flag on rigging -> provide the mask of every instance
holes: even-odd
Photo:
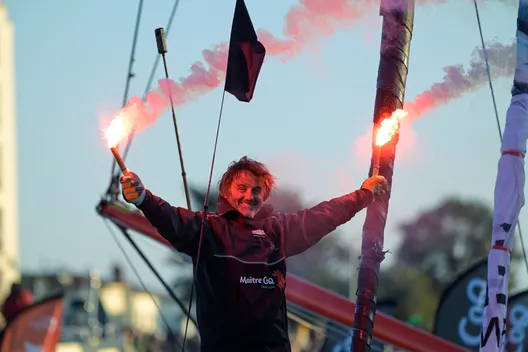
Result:
[[[63,295],[59,294],[39,302],[34,303],[21,311],[5,328],[0,339],[0,351],[27,351],[31,350],[47,352],[52,352],[56,350],[56,346],[61,336],[61,331],[63,307]]]
[[[240,101],[246,102],[250,102],[253,96],[259,73],[264,61],[266,49],[262,43],[258,41],[257,36],[246,6],[244,0],[237,0],[235,8],[231,32],[229,48],[227,68],[225,86],[225,90],[234,96]]]

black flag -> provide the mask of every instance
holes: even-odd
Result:
[[[233,20],[231,33],[227,68],[225,86],[225,90],[237,98],[239,101],[250,102],[253,96],[259,73],[263,63],[266,51],[264,45],[257,40],[257,36],[247,9],[243,0],[237,0]]]

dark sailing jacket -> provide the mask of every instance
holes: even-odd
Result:
[[[288,214],[274,213],[269,205],[264,205],[254,218],[247,218],[231,207],[223,197],[218,198],[218,213],[208,213],[204,224],[203,237],[195,281],[197,302],[196,306],[202,352],[217,351],[250,351],[254,352],[267,351],[286,352],[291,350],[289,341],[285,292],[286,284],[286,258],[301,253],[317,243],[326,235],[348,221],[358,212],[372,202],[373,196],[369,190],[361,189],[349,194],[323,202],[311,208]],[[153,226],[179,251],[192,257],[195,266],[203,213],[172,206],[147,190],[145,199],[138,207]]]

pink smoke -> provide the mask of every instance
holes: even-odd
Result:
[[[280,57],[283,62],[290,59],[301,52],[309,44],[324,36],[330,36],[338,30],[352,26],[356,21],[370,11],[375,14],[379,9],[379,0],[301,0],[286,13],[283,34],[283,38],[279,38],[265,30],[258,30],[259,40],[265,45],[268,57]],[[203,61],[197,61],[191,65],[190,72],[187,77],[180,78],[178,82],[163,79],[159,81],[159,86],[154,89],[155,93],[142,104],[139,97],[132,97],[127,106],[121,110],[119,115],[124,119],[130,119],[123,124],[132,127],[137,133],[154,123],[169,105],[166,96],[170,92],[175,106],[182,105],[218,87],[225,80],[228,52],[228,42],[223,42],[203,51]],[[399,1],[393,1],[393,7],[399,7]],[[431,0],[421,0],[427,2]],[[435,0],[441,2],[444,0]],[[127,133],[131,132],[130,128]]]
[[[418,95],[411,101],[405,103],[404,108],[408,113],[408,118],[403,118],[398,145],[398,159],[400,164],[406,160],[415,162],[417,158],[421,157],[419,148],[414,148],[418,136],[414,131],[411,124],[405,123],[420,118],[428,112],[455,99],[462,97],[464,94],[472,92],[488,84],[488,77],[482,48],[476,48],[473,52],[468,68],[464,69],[463,65],[453,65],[444,68],[445,75],[442,81],[433,84],[429,89]],[[516,62],[516,44],[491,43],[486,45],[486,49],[492,78],[513,78]],[[368,131],[354,141],[354,162],[365,164],[370,162],[372,151],[372,125]],[[342,180],[350,180],[354,170],[347,172],[340,169]]]
[[[223,43],[212,48],[203,51],[204,60],[210,68],[206,68],[202,62],[196,62],[191,65],[190,74],[184,78],[180,78],[180,82],[178,83],[170,79],[160,79],[157,86],[147,93],[144,100],[137,96],[132,97],[116,116],[103,121],[103,128],[106,135],[112,125],[118,117],[120,128],[117,139],[117,143],[122,143],[131,132],[139,133],[156,122],[159,117],[166,109],[170,107],[170,97],[175,106],[180,106],[202,94],[218,87],[225,77],[225,68],[227,64],[228,43]]]
[[[289,60],[306,48],[310,44],[322,37],[331,35],[338,30],[352,26],[360,18],[369,12],[375,14],[379,12],[380,0],[301,0],[286,13],[282,39],[263,29],[257,31],[260,40],[266,47],[268,57],[279,57],[283,61]],[[172,96],[175,106],[180,106],[220,86],[225,77],[228,53],[228,42],[223,42],[203,51],[203,61],[197,61],[191,65],[190,72],[186,77],[180,78],[178,82],[171,80],[162,79],[150,95],[146,97],[143,104],[140,97],[133,97],[118,115],[123,119],[129,119],[122,124],[128,127],[126,134],[134,130],[138,132],[154,123],[169,105],[168,95]],[[418,116],[441,103],[456,96],[456,89],[445,91],[444,84],[460,86],[470,86],[481,82],[480,65],[468,71],[467,78],[460,67],[447,68],[447,81],[432,87],[431,92],[426,92],[417,98],[416,102],[405,105]],[[418,0],[417,5],[446,3],[446,0]],[[402,2],[397,0],[385,2],[394,8],[401,7]],[[507,3],[512,0],[500,0]]]
[[[449,102],[454,99],[459,98],[464,94],[474,91],[479,88],[488,83],[488,77],[483,53],[482,49],[474,49],[472,57],[469,66],[466,71],[462,65],[456,65],[444,67],[445,75],[442,81],[434,84],[427,90],[415,97],[413,101],[404,103],[404,110],[408,111],[410,119],[418,119],[426,113],[431,110]],[[516,62],[515,53],[515,43],[509,44],[493,43],[487,45],[486,49],[492,77],[498,78],[503,77],[513,77]]]
[[[324,36],[330,36],[340,29],[350,27],[360,18],[369,12],[378,10],[380,2],[376,0],[351,1],[347,0],[300,0],[300,3],[293,6],[286,15],[283,33],[285,39],[279,39],[269,32],[262,29],[258,31],[259,38],[266,47],[268,56],[282,56],[282,60],[285,61],[300,53],[307,45]]]

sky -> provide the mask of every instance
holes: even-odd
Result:
[[[97,268],[105,274],[114,261],[125,265],[127,278],[137,281],[95,208],[108,186],[112,157],[102,137],[101,118],[119,111],[122,102],[137,8],[136,1],[5,1],[16,30],[16,90],[19,190],[20,256],[22,269],[30,271],[64,269],[80,271]],[[229,163],[246,155],[267,163],[278,178],[279,186],[298,190],[307,206],[356,190],[368,174],[370,150],[369,130],[372,120],[379,56],[381,19],[374,5],[356,21],[335,26],[334,30],[313,39],[301,52],[283,63],[278,57],[269,57],[261,72],[253,101],[247,105],[226,94],[213,178],[213,187]],[[436,205],[449,196],[481,200],[492,206],[500,143],[488,84],[426,114],[403,130],[398,148],[385,240],[386,249],[394,249],[398,239],[397,225]],[[472,0],[418,1],[411,48],[406,100],[410,100],[443,78],[445,65],[469,64],[473,50],[481,44]],[[202,59],[202,51],[228,39],[235,1],[182,0],[167,39],[169,76],[175,80],[187,76],[192,63]],[[166,111],[155,124],[135,137],[126,165],[140,175],[145,186],[174,205],[186,205],[171,115]],[[207,185],[222,89],[217,88],[176,109],[188,181],[192,185]],[[168,0],[144,3],[130,95],[142,95],[157,52],[153,29],[166,26],[173,2]],[[480,1],[484,38],[509,44],[515,33],[516,8],[498,0]],[[298,0],[245,1],[256,28],[264,28],[281,38],[287,12]],[[170,280],[178,269],[167,265],[168,250],[135,234],[137,240],[164,277]],[[502,126],[510,98],[511,77],[493,81]],[[364,211],[341,229],[352,246],[360,247]],[[152,287],[160,288],[155,277],[127,244],[120,238],[144,279]],[[527,269],[518,269],[528,287]],[[519,220],[528,224],[528,215],[524,209]],[[155,78],[164,78],[161,64]]]

